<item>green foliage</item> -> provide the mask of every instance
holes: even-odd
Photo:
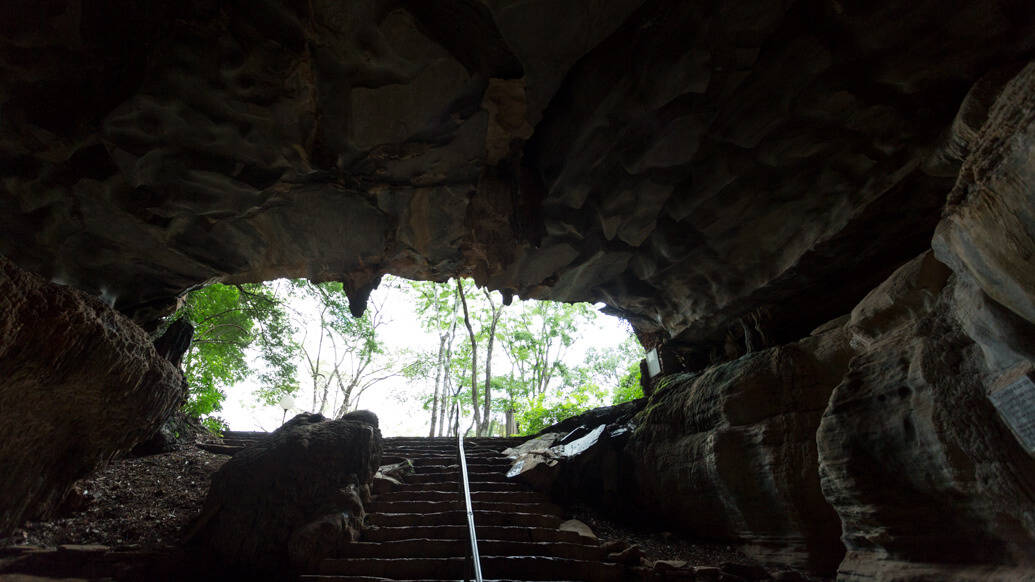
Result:
[[[208,416],[202,419],[201,418],[201,423],[207,430],[215,435],[220,436],[228,429],[226,422],[221,417],[215,416]]]
[[[429,386],[426,397],[417,399],[437,417],[436,434],[449,434],[459,413],[461,429],[466,429],[473,414],[472,376],[479,381],[480,432],[503,426],[511,413],[524,434],[530,434],[559,421],[598,406],[614,404],[641,397],[639,362],[644,352],[631,334],[623,344],[606,349],[589,349],[579,362],[570,356],[581,335],[593,333],[595,313],[589,305],[519,300],[504,309],[501,296],[462,280],[474,342],[470,341],[456,283],[396,282],[389,278],[359,319],[351,315],[348,295],[340,282],[313,283],[302,279],[243,285],[212,285],[187,295],[183,308],[170,319],[187,318],[196,325],[195,340],[183,361],[191,392],[185,410],[215,432],[226,428],[218,416],[228,387],[247,378],[258,379],[257,399],[268,405],[276,404],[284,394],[299,391],[299,375],[312,390],[312,410],[336,415],[348,410],[369,387],[394,375]],[[389,350],[381,340],[377,329],[384,323],[385,288],[400,289],[413,303],[420,327],[438,336],[438,347],[415,354]],[[493,345],[493,358],[486,352]]]
[[[641,369],[638,361],[630,364],[627,369],[627,373],[623,377],[614,391],[612,404],[618,404],[644,397],[644,395],[641,383]]]
[[[260,383],[260,395],[267,403],[297,389],[295,358],[297,347],[292,336],[294,330],[282,303],[277,299],[272,285],[256,284],[230,285],[214,284],[188,294],[182,307],[169,321],[185,318],[195,326],[195,334],[190,348],[184,357],[184,372],[191,392],[183,411],[190,415],[202,419],[212,430],[218,430],[226,424],[212,414],[221,410],[227,388],[249,376],[258,376]],[[257,351],[255,360],[262,368],[255,369],[250,365],[247,351],[251,347]]]
[[[561,401],[551,404],[547,404],[544,395],[537,396],[527,408],[522,409],[518,416],[520,429],[518,434],[525,435],[532,435],[556,423],[571,417],[581,414],[599,406],[599,398],[602,390],[596,386],[588,385],[569,394]]]
[[[510,366],[493,375],[489,384],[492,399],[490,414],[497,425],[504,425],[507,411],[513,411],[521,433],[530,434],[561,420],[599,406],[618,403],[643,396],[639,384],[639,361],[643,356],[643,349],[632,335],[621,345],[606,350],[590,349],[582,363],[570,363],[567,353],[580,336],[590,331],[595,314],[589,304],[569,304],[539,301],[516,302],[501,313],[495,332],[496,346],[505,354]],[[448,284],[418,283],[417,287],[423,300],[418,302],[418,312],[426,330],[441,330],[455,323],[457,315],[450,302]],[[448,397],[464,417],[472,413],[471,374],[471,342],[460,342],[451,353],[447,367],[452,385],[461,388]],[[478,349],[483,352],[493,306],[481,292],[467,291],[471,283],[464,283],[472,320],[476,324]],[[487,359],[483,353],[477,358],[482,367]],[[430,396],[424,407],[429,410],[433,400]],[[480,388],[484,393],[485,381]]]

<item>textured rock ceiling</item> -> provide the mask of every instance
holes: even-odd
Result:
[[[631,320],[649,343],[672,337],[692,359],[714,354],[732,332],[771,344],[795,338],[849,308],[895,267],[927,248],[942,206],[956,178],[969,125],[1035,47],[1035,14],[1027,0],[975,2],[772,1],[496,0],[165,2],[152,5],[68,0],[4,8],[0,20],[0,252],[31,270],[115,300],[115,306],[148,326],[186,289],[211,280],[262,280],[284,275],[344,280],[359,300],[384,273],[434,280],[465,273],[497,289],[528,297],[601,301]]]

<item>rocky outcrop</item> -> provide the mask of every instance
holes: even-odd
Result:
[[[0,536],[27,518],[45,515],[56,507],[74,482],[117,453],[127,451],[154,432],[186,396],[186,386],[180,371],[156,352],[147,334],[128,319],[97,298],[77,290],[53,284],[24,271],[0,256],[0,421],[0,527]]]
[[[590,412],[545,430],[535,438],[506,452],[515,460],[509,475],[565,501],[592,502],[619,516],[677,530],[702,538],[734,542],[774,569],[793,569],[826,576],[834,574],[845,553],[839,539],[841,523],[820,489],[816,433],[829,398],[854,353],[842,318],[818,329],[815,334],[796,343],[757,352],[695,374],[671,374],[658,381],[650,400]]]
[[[840,522],[820,490],[815,433],[832,390],[838,384],[852,354],[844,330],[836,327],[792,344],[753,353],[696,374],[666,376],[645,409],[634,421],[637,426],[625,449],[626,471],[632,480],[629,492],[636,505],[666,523],[701,537],[738,542],[764,563],[828,575],[835,571],[845,551],[839,542]]]
[[[849,329],[866,350],[853,360],[845,379],[834,391],[818,435],[824,493],[841,516],[848,553],[838,577],[847,580],[1031,579],[1035,570],[1035,462],[991,403],[989,394],[1032,370],[1031,338],[1035,336],[1030,258],[1035,251],[1030,216],[1035,188],[1035,66],[1028,65],[1009,83],[987,113],[988,121],[963,144],[970,152],[934,242],[935,255],[952,268],[952,276],[928,254],[905,266],[857,307]]]
[[[201,515],[187,533],[189,539],[211,550],[230,568],[271,579],[316,563],[357,538],[365,513],[363,504],[369,500],[371,483],[380,463],[381,451],[381,431],[364,419],[328,420],[319,415],[303,413],[290,420],[263,441],[238,452],[212,478],[212,484]]]
[[[816,438],[819,446],[823,492],[842,520],[847,555],[839,570],[839,580],[899,580],[998,579],[1025,579],[1033,574],[1035,550],[1035,463],[1011,436],[987,398],[981,351],[952,314],[953,283],[931,302],[928,312],[900,321],[900,326],[869,334],[873,345],[854,359],[843,380],[833,392]],[[903,268],[895,276],[906,278],[918,275],[918,270]],[[999,569],[1023,568],[1011,576]],[[927,294],[919,285],[913,291]]]

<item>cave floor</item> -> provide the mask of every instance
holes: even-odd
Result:
[[[190,445],[181,445],[179,450],[144,457],[116,459],[92,475],[77,482],[72,493],[57,517],[41,521],[29,521],[7,538],[0,539],[0,547],[23,545],[50,547],[68,544],[128,547],[144,550],[158,550],[177,545],[180,532],[199,512],[209,488],[210,476],[228,460],[228,456],[210,453]]]
[[[580,504],[567,508],[571,516],[587,524],[602,542],[621,541],[627,544],[639,546],[643,550],[646,561],[667,560],[684,561],[697,566],[709,566],[720,567],[726,564],[735,564],[758,568],[759,563],[731,545],[690,538],[671,531],[664,531],[646,524],[629,524],[606,515],[587,505]]]
[[[209,487],[211,476],[231,457],[206,451],[188,443],[171,452],[140,457],[115,459],[92,475],[77,482],[73,491],[55,518],[26,522],[9,537],[0,539],[0,552],[18,551],[22,548],[88,547],[105,546],[108,551],[141,553],[176,554],[182,551],[178,546],[180,533],[200,511]],[[672,532],[656,531],[648,525],[632,525],[620,522],[583,504],[567,508],[568,515],[589,525],[602,542],[617,541],[642,548],[645,561],[666,560],[684,561],[697,566],[727,566],[731,564],[757,568],[756,562],[732,546],[691,539]]]

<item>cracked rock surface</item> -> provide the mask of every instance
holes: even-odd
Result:
[[[1035,45],[1032,13],[1023,2],[987,0],[945,11],[941,3],[617,1],[364,2],[178,3],[142,9],[56,1],[9,16],[0,30],[1,128],[0,252],[37,273],[114,299],[117,307],[148,327],[188,288],[210,281],[256,281],[285,275],[344,280],[359,299],[383,272],[437,281],[460,273],[522,297],[601,301],[631,320],[649,344],[671,339],[691,366],[739,356],[741,339],[755,333],[766,346],[791,341],[844,312],[901,263],[925,250],[982,111]]]

